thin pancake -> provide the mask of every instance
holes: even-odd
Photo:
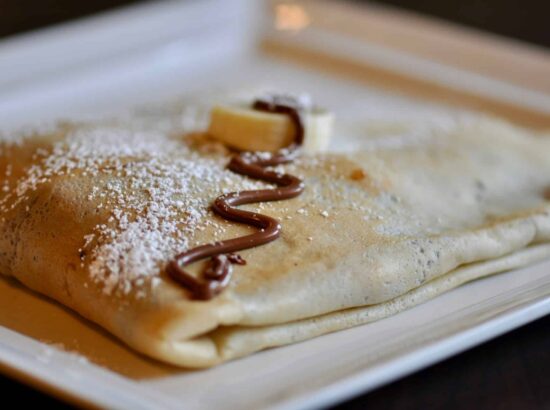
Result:
[[[278,218],[284,224],[282,237],[269,245],[241,252],[248,265],[236,268],[230,287],[211,301],[196,301],[164,273],[165,264],[177,253],[195,245],[244,234],[248,228],[219,219],[207,210],[210,203],[219,193],[266,186],[226,171],[227,151],[202,139],[133,124],[68,125],[53,134],[24,138],[16,143],[4,143],[0,152],[0,173],[3,189],[0,201],[0,271],[71,308],[107,329],[134,348],[157,359],[184,366],[206,367],[271,346],[288,343],[388,316],[468,281],[546,257],[548,246],[529,247],[550,241],[550,205],[544,194],[550,185],[550,142],[493,120],[482,120],[413,137],[364,139],[355,153],[305,157],[283,169],[304,178],[307,191],[296,199],[247,207]]]

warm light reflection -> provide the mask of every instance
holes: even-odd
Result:
[[[275,28],[278,30],[291,31],[298,31],[306,27],[310,24],[310,19],[303,7],[293,4],[278,4],[276,7]]]

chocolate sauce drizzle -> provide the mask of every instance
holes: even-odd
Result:
[[[252,178],[275,184],[279,187],[274,189],[252,190],[233,192],[219,196],[212,205],[211,209],[224,219],[248,225],[259,230],[255,233],[236,238],[199,246],[179,254],[168,264],[167,272],[172,278],[190,291],[194,299],[209,300],[221,292],[229,283],[232,272],[232,264],[242,265],[246,263],[236,252],[269,243],[280,237],[281,225],[276,219],[262,214],[237,209],[236,206],[261,202],[282,200],[296,197],[304,191],[304,184],[298,177],[288,174],[283,174],[265,168],[294,161],[304,138],[303,112],[305,107],[294,98],[287,96],[271,96],[268,98],[255,101],[252,108],[257,110],[288,115],[295,125],[296,133],[293,143],[289,146],[269,155],[259,155],[252,152],[243,152],[234,156],[226,168],[236,173]],[[197,278],[187,273],[183,267],[204,258],[210,258],[201,278]]]

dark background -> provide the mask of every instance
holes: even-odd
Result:
[[[535,409],[550,409],[550,316],[547,317],[469,351],[368,394],[342,404],[339,409],[376,409],[403,410],[423,408],[433,409],[474,409],[478,408],[496,410]],[[550,0],[464,0],[460,1],[430,0],[372,0],[373,3],[384,3],[423,13],[550,48]],[[133,0],[0,0],[0,37],[7,36],[105,10],[117,6],[140,2]],[[0,375],[0,387],[5,403],[14,402],[19,406],[34,405],[63,407],[62,403]],[[348,0],[361,4],[361,0]]]
[[[372,3],[388,4],[434,16],[480,29],[489,31],[509,37],[519,39],[550,48],[550,0],[544,0],[404,0],[373,0]],[[365,1],[355,0],[360,3]]]
[[[373,3],[382,3],[420,12],[470,26],[540,45],[550,47],[550,0],[369,0]],[[86,15],[118,6],[133,3],[143,2],[143,0],[0,0],[0,37],[11,35],[16,33]],[[367,2],[364,0],[346,0],[358,3]]]

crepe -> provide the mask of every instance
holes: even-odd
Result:
[[[230,152],[199,134],[168,126],[149,126],[139,121],[63,125],[51,132],[2,140],[0,147],[0,272],[57,301],[97,323],[139,352],[172,364],[189,367],[208,367],[266,348],[308,339],[325,333],[381,319],[429,299],[466,282],[550,257],[550,140],[493,119],[477,119],[419,133],[402,132],[385,135],[356,131],[354,152],[304,156],[292,164],[277,167],[302,177],[307,187],[303,195],[291,200],[245,206],[281,220],[283,236],[271,244],[240,252],[248,264],[236,267],[228,289],[209,301],[193,300],[189,291],[169,278],[164,269],[175,254],[197,245],[242,235],[251,229],[216,217],[208,208],[212,200],[222,193],[269,186],[225,170]],[[203,266],[199,263],[189,269],[198,274]],[[335,145],[340,145],[338,127],[334,135]]]

